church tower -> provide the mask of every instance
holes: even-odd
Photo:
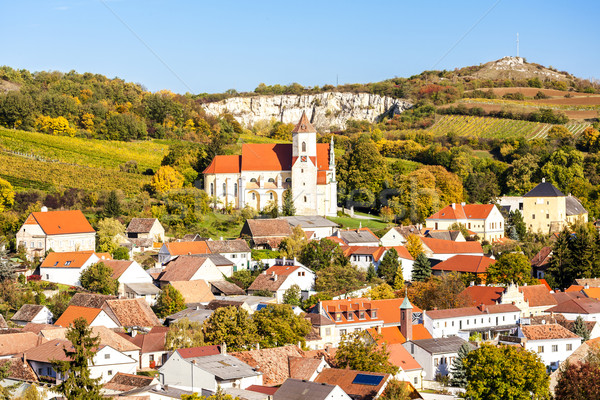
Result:
[[[292,160],[292,192],[296,214],[301,215],[317,215],[317,155],[316,130],[308,119],[304,111],[300,120],[292,132],[293,143]]]
[[[403,301],[400,307],[401,318],[400,319],[400,330],[402,334],[405,338],[408,341],[412,340],[412,313],[413,307],[409,301],[405,290],[405,296]]]

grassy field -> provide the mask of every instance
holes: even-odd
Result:
[[[345,217],[326,217],[330,220],[340,225],[341,228],[352,228],[367,227],[373,231],[373,232],[386,229],[390,225],[378,219],[370,220],[372,219],[360,219],[348,217],[344,216]],[[369,215],[372,217],[378,218],[377,216]],[[361,213],[354,213],[360,216]],[[361,214],[366,216],[367,214]]]

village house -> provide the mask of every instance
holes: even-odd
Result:
[[[279,246],[282,240],[292,235],[292,229],[288,221],[284,219],[247,219],[242,228],[240,235],[241,238],[249,240],[252,247],[258,249],[269,249],[276,250]]]
[[[25,357],[40,380],[47,380],[51,379],[58,384],[62,382],[64,377],[54,369],[53,360],[62,361],[69,361],[64,351],[65,348],[72,348],[71,342],[63,339],[54,339],[38,346],[25,352]],[[90,378],[99,378],[101,383],[108,382],[115,374],[119,372],[131,374],[135,374],[137,365],[137,361],[109,346],[104,345],[100,345],[92,360],[89,361]]]
[[[466,229],[475,233],[483,240],[491,242],[496,241],[504,237],[505,221],[499,209],[493,204],[476,204],[452,203],[426,219],[426,227],[435,230],[450,230],[453,224],[460,224],[464,225]]]
[[[26,250],[27,257],[31,260],[35,257],[44,257],[47,251],[51,249],[56,252],[94,251],[96,244],[96,233],[81,211],[77,210],[59,211],[48,211],[46,207],[42,207],[42,212],[32,212],[25,221],[23,225],[16,234],[16,243],[21,246]]]
[[[337,186],[333,143],[316,143],[316,131],[304,112],[292,132],[292,144],[242,144],[242,155],[217,155],[203,173],[206,193],[215,198],[215,206],[219,208],[231,206],[240,209],[249,206],[260,212],[271,204],[282,207],[285,192],[290,189],[293,196],[292,200],[297,215],[314,215],[337,216]]]
[[[140,352],[141,348],[135,344],[127,340],[118,333],[113,330],[103,326],[95,326],[91,328],[92,332],[92,336],[99,337],[99,346],[109,346],[134,360],[140,360]],[[66,339],[66,337],[57,337],[57,339]],[[66,333],[66,328],[63,332]]]
[[[326,237],[332,236],[339,226],[337,223],[331,221],[324,217],[315,215],[309,216],[304,216],[299,215],[295,216],[283,216],[278,219],[283,219],[287,221],[293,229],[298,225],[304,231],[309,239],[319,240]]]
[[[343,229],[337,230],[334,236],[342,240],[346,246],[373,246],[377,247],[380,246],[380,240],[370,229],[365,227],[365,228],[348,229],[344,230]]]
[[[458,352],[461,346],[470,343],[457,336],[450,336],[448,337],[407,341],[403,345],[405,348],[414,358],[423,369],[425,373],[423,379],[430,380],[434,380],[437,374],[444,376],[449,375],[453,361],[458,357]],[[473,349],[473,346],[469,344]]]
[[[300,398],[304,398],[314,400],[352,400],[338,385],[331,385],[324,383],[319,383],[298,379],[288,378],[275,393],[273,396],[273,400],[297,400]]]
[[[51,311],[45,306],[41,305],[29,304],[25,304],[12,316],[11,321],[20,326],[24,326],[30,323],[47,324],[51,324],[53,320],[53,315]]]
[[[102,262],[112,270],[111,278],[118,281],[118,295],[130,298],[144,297],[149,296],[149,304],[154,304],[157,295],[160,291],[153,284],[153,279],[143,268],[140,264],[135,261],[125,260],[107,260]],[[146,295],[142,296],[137,295],[133,296],[131,290],[127,293],[125,286],[127,284],[137,284],[138,291],[142,289],[142,284],[145,288]]]
[[[482,247],[480,243],[476,241],[457,242],[448,240],[437,239],[425,237],[420,237],[422,244],[423,251],[428,258],[432,261],[432,265],[438,262],[444,261],[456,255],[461,255],[484,256]]]
[[[154,368],[159,367],[165,363],[169,353],[166,348],[166,335],[168,328],[159,326],[153,328],[147,333],[137,333],[136,331],[132,331],[130,335],[125,333],[117,333],[123,338],[140,349],[139,362],[138,369]]]
[[[198,392],[202,389],[216,391],[218,386],[224,389],[231,388],[244,389],[252,385],[263,385],[262,374],[245,363],[230,355],[222,347],[220,355],[209,352],[207,355],[194,351],[197,349],[180,349],[175,351],[159,369],[162,384],[171,386],[180,389]]]
[[[349,258],[350,262],[358,268],[364,271],[367,271],[370,265],[373,265],[377,270],[386,253],[391,249],[395,249],[398,255],[398,260],[402,267],[403,275],[405,281],[410,281],[412,276],[412,272],[414,260],[408,251],[404,246],[381,247],[367,246],[342,246],[344,255]]]
[[[47,342],[46,339],[31,332],[18,332],[6,333],[0,334],[0,359],[7,359]]]
[[[406,244],[408,236],[412,235],[421,236],[421,225],[410,225],[408,226],[403,226],[393,227],[381,237],[380,241],[381,245],[387,247],[398,246],[402,246]]]
[[[67,252],[52,252],[48,254],[40,266],[40,274],[42,280],[73,286],[80,286],[80,277],[82,272],[90,266],[99,262],[103,262],[111,259],[110,255],[105,253],[98,253],[91,250],[87,251]]]
[[[202,303],[208,303],[216,298],[210,290],[210,284],[203,280],[194,280],[192,281],[171,281],[170,283],[174,288],[180,292],[184,299],[186,305]]]
[[[211,281],[224,280],[223,274],[209,256],[180,256],[166,264],[163,272],[159,275],[158,280],[160,287],[163,288],[172,281],[189,281],[200,280]],[[196,244],[201,242],[192,242]]]
[[[580,315],[584,321],[600,321],[600,301],[594,298],[573,298],[575,299],[568,300],[546,310],[549,313],[560,313],[568,320],[574,320]]]
[[[354,400],[374,400],[383,394],[387,385],[392,377],[389,373],[379,373],[359,371],[348,369],[326,368],[316,377],[315,382],[338,386]]]
[[[162,325],[159,320],[146,301],[142,299],[117,299],[113,300],[106,300],[102,308],[102,309],[112,320],[116,322],[117,326],[130,329],[148,329],[153,327]]]
[[[211,253],[206,241],[185,241],[183,242],[172,242],[164,243],[161,247],[158,254],[158,261],[160,265],[163,265],[179,256],[186,255],[203,255]]]
[[[267,291],[272,292],[278,303],[282,303],[285,292],[294,285],[298,285],[302,299],[307,299],[310,295],[314,293],[315,273],[305,266],[297,265],[276,265],[271,267],[256,277],[252,284],[248,287],[248,294],[252,294],[262,291]]]
[[[235,272],[239,270],[245,270],[249,269],[249,263],[251,259],[251,250],[245,240],[241,239],[237,239],[233,240],[209,240],[206,242],[209,249],[210,253],[222,256],[233,263],[233,267],[232,272]]]
[[[552,247],[548,246],[544,246],[530,261],[532,268],[532,273],[535,278],[539,279],[543,279],[545,275],[546,271],[550,265],[552,254]]]
[[[480,256],[464,255],[460,254],[451,257],[433,266],[432,267],[432,274],[435,275],[443,275],[442,274],[455,272],[472,274],[476,278],[485,283],[487,276],[487,269],[496,262],[496,260],[485,256]]]
[[[467,340],[471,334],[477,332],[482,334],[484,340],[494,339],[498,332],[505,332],[514,330],[519,320],[520,314],[520,309],[512,304],[491,305],[487,306],[482,304],[476,307],[467,307],[451,309],[437,310],[431,310],[423,313],[424,325],[434,338],[440,338],[452,336],[460,336]]]
[[[80,307],[82,306],[69,305],[67,308],[54,324],[57,326],[61,326],[67,328],[74,323],[75,319],[80,318],[84,318],[90,327],[99,326],[103,326],[109,328],[118,328],[119,326],[105,311],[100,308]]]
[[[465,242],[466,239],[460,230],[438,230],[428,229],[424,232],[423,236],[430,238],[436,239],[447,240],[458,242]]]
[[[149,239],[154,242],[164,242],[165,238],[165,232],[164,228],[157,218],[132,218],[126,229],[127,238],[131,240],[134,239]]]
[[[102,394],[107,396],[121,394],[125,392],[141,390],[152,388],[158,388],[160,384],[157,378],[148,376],[129,374],[119,372],[114,375],[112,379],[104,384],[102,388]]]

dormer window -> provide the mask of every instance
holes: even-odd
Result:
[[[341,321],[341,315],[340,313],[336,313],[335,316],[335,320],[337,321]]]
[[[377,318],[377,310],[372,310],[371,313],[371,318]]]
[[[349,313],[348,314],[348,318],[346,318],[350,321],[354,320],[353,319],[353,313],[351,312]]]
[[[365,313],[364,311],[360,311],[359,315],[359,319],[363,320],[364,318],[365,320]]]
[[[71,261],[66,261],[65,264],[65,266],[69,266],[71,263]]]

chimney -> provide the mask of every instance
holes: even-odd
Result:
[[[48,210],[49,209],[45,206],[42,206],[41,208],[41,212],[47,212]]]
[[[227,353],[227,346],[225,342],[224,341],[221,345],[221,353],[222,355],[226,355]]]
[[[589,283],[586,282],[584,286],[584,289],[589,289]]]
[[[137,330],[133,329],[131,333],[131,337],[134,338],[135,338],[137,334]]]
[[[542,183],[545,183],[545,178],[542,178]]]
[[[461,206],[465,206],[466,204],[466,202],[461,202]]]
[[[452,203],[451,207],[452,205],[452,209],[456,209],[456,203]]]
[[[273,274],[273,281],[275,281],[276,283],[278,276],[274,274]]]
[[[220,240],[221,241],[223,241],[223,237],[221,235]]]
[[[481,311],[482,312],[486,312],[486,308],[485,304],[481,303],[478,307]]]
[[[377,326],[376,330],[377,328],[377,333],[380,334],[381,334],[381,326]]]

